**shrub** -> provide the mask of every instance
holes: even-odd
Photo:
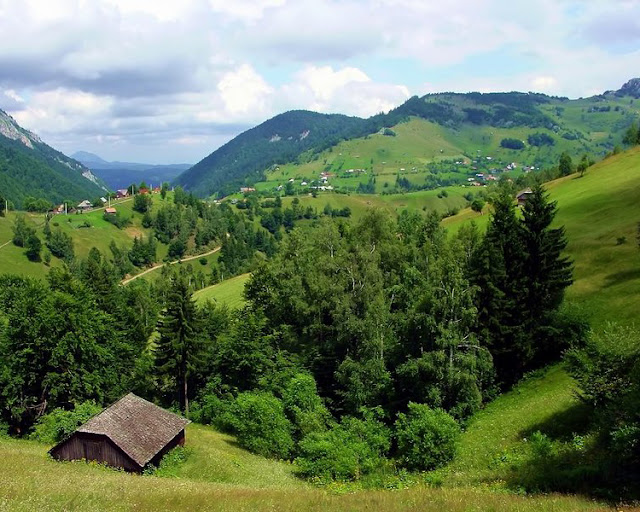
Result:
[[[232,406],[232,425],[239,444],[252,452],[268,457],[287,458],[293,449],[292,426],[290,422],[285,416],[282,402],[270,393],[260,392],[245,392],[239,394]]]
[[[460,427],[452,417],[444,411],[439,409],[431,409],[428,405],[409,402],[407,413],[399,413],[395,425],[395,436],[397,440],[398,454],[403,465],[410,469],[419,470],[430,470],[442,466],[454,458],[456,450],[456,442],[460,434]]]
[[[54,444],[59,442],[76,430],[78,426],[84,423],[103,409],[94,403],[96,402],[88,401],[77,405],[71,410],[65,410],[61,408],[56,408],[51,412],[41,417],[36,423],[32,432],[29,437],[47,444]]]
[[[308,435],[300,442],[299,447],[300,456],[296,459],[296,463],[302,476],[314,479],[320,482],[356,480],[362,476],[380,467],[390,446],[390,430],[379,420],[381,409],[366,410],[362,409],[363,418],[343,417],[340,423],[329,430],[324,432],[314,432]]]
[[[525,143],[520,140],[512,138],[503,138],[500,143],[501,147],[509,149],[518,150],[524,149],[525,147]]]
[[[301,440],[306,436],[313,432],[325,432],[332,417],[317,392],[316,382],[312,376],[304,373],[300,373],[292,377],[285,387],[282,398],[286,415],[292,423],[294,436],[297,440]]]

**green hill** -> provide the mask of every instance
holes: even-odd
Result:
[[[293,177],[297,189],[322,184],[318,181],[321,172],[333,174],[328,182],[332,187],[353,190],[375,178],[374,191],[379,193],[395,182],[398,175],[405,177],[414,185],[432,188],[452,182],[461,182],[478,172],[501,171],[513,161],[522,166],[546,167],[556,164],[559,155],[566,150],[575,155],[586,153],[601,157],[621,141],[623,132],[639,114],[634,88],[626,84],[620,90],[607,92],[590,98],[573,100],[531,93],[443,93],[414,97],[390,112],[363,119],[296,111],[281,114],[240,135],[179,176],[175,182],[201,196],[234,192],[243,184],[255,185],[260,190],[271,190],[284,185]]]
[[[43,143],[38,136],[19,126],[11,116],[0,110],[0,195],[12,202],[17,208],[21,207],[26,197],[43,198],[54,203],[59,203],[65,200],[74,200],[94,199],[104,194],[106,190],[102,181],[98,178],[85,166]]]
[[[10,511],[47,510],[51,511],[128,510],[148,511],[193,510],[221,511],[225,510],[342,511],[386,510],[403,511],[443,510],[448,511],[488,510],[505,511],[534,511],[609,510],[606,506],[587,498],[560,495],[520,496],[502,491],[496,492],[486,485],[435,488],[421,485],[399,491],[386,490],[333,493],[312,487],[295,478],[292,465],[268,460],[250,454],[236,446],[233,439],[202,426],[192,425],[187,428],[187,449],[189,454],[186,461],[155,476],[133,475],[82,462],[66,463],[55,462],[47,456],[48,446],[32,441],[0,439],[0,509]],[[491,417],[484,419],[484,427],[490,426]]]
[[[594,327],[599,327],[609,320],[630,324],[637,320],[637,306],[640,295],[640,252],[636,238],[640,214],[640,148],[635,148],[602,161],[590,168],[581,179],[575,174],[546,184],[551,198],[558,202],[558,212],[555,221],[559,225],[564,225],[569,243],[566,250],[575,263],[574,284],[568,289],[567,298],[570,302],[577,304],[591,320]],[[480,215],[467,209],[445,220],[444,225],[455,231],[462,223],[474,220],[483,227],[490,217],[486,214]]]

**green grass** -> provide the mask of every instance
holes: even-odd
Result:
[[[199,304],[207,300],[211,300],[219,304],[226,304],[230,309],[234,309],[243,307],[245,303],[243,295],[245,283],[249,280],[250,274],[246,273],[226,280],[218,284],[210,286],[196,292],[193,296]]]
[[[504,492],[495,492],[485,487],[469,488],[432,488],[420,486],[401,491],[362,491],[339,495],[311,487],[295,478],[291,464],[267,460],[247,453],[235,445],[233,438],[215,432],[207,427],[191,425],[187,428],[186,444],[189,454],[187,460],[169,477],[133,475],[82,462],[62,463],[51,460],[46,454],[47,446],[31,441],[0,439],[0,511],[91,511],[98,510],[121,511],[195,510],[228,511],[360,511],[383,510],[406,511],[464,511],[485,510],[508,511],[539,511],[608,510],[605,506],[581,497],[554,495],[523,497]]]
[[[525,448],[524,437],[538,426],[558,418],[566,411],[579,404],[575,394],[576,386],[574,381],[564,370],[561,365],[556,365],[541,373],[526,379],[511,391],[502,395],[473,417],[462,437],[457,458],[443,473],[446,485],[469,485],[488,484],[500,487],[504,482],[509,461]]]
[[[554,224],[564,226],[568,241],[567,254],[574,260],[574,283],[567,291],[567,301],[577,304],[590,319],[593,328],[600,328],[608,321],[629,324],[637,322],[637,305],[640,301],[640,252],[636,238],[640,214],[640,148],[635,148],[600,162],[588,170],[582,178],[572,175],[547,184],[551,199],[557,201],[559,210]],[[453,232],[464,223],[473,220],[481,227],[485,227],[491,215],[481,215],[466,209],[455,216],[445,220],[444,225]],[[624,243],[618,243],[618,238],[625,239]]]

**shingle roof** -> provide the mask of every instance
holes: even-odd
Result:
[[[79,427],[76,431],[80,432],[105,435],[109,438],[138,464],[143,467],[187,425],[189,421],[133,394],[129,393],[118,401]]]

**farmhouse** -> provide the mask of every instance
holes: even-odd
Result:
[[[105,209],[105,215],[115,215],[117,212],[116,208],[110,207],[106,208]]]
[[[66,439],[51,449],[49,453],[57,460],[82,460],[95,461],[133,472],[140,472],[150,464],[157,465],[164,454],[178,445],[184,445],[185,437],[184,428],[190,421],[165,410],[133,394],[129,393],[125,396],[81,426]]]
[[[92,207],[92,203],[91,202],[87,200],[83,200],[82,202],[77,205],[77,209],[80,210],[87,210],[91,208]]]
[[[527,189],[520,191],[516,196],[518,206],[522,206],[526,203],[529,198],[533,193],[531,189],[527,187]]]
[[[129,194],[127,189],[118,189],[116,192],[116,198],[123,198],[128,196]]]

